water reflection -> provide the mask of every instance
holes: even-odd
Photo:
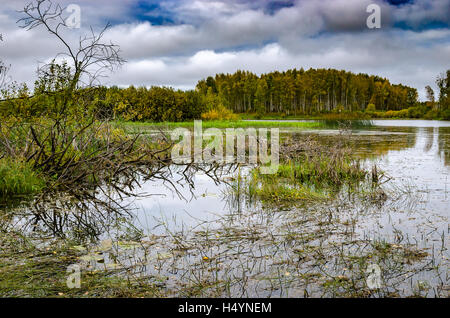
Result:
[[[449,152],[450,124],[432,121],[375,121],[376,126],[348,134],[333,130],[309,131],[287,131],[294,138],[307,138],[312,135],[324,143],[332,144],[344,140],[351,146],[354,155],[368,163],[375,163],[393,179],[385,188],[390,200],[374,203],[366,198],[344,193],[333,203],[304,206],[281,211],[270,209],[260,204],[250,204],[239,194],[229,195],[228,185],[236,176],[233,170],[212,178],[208,174],[196,172],[185,182],[177,185],[177,193],[163,180],[148,180],[138,191],[149,196],[104,201],[92,200],[78,200],[68,197],[41,200],[26,208],[14,209],[5,215],[3,224],[37,236],[61,236],[81,242],[91,241],[116,242],[118,249],[111,248],[114,244],[105,244],[103,264],[121,261],[120,265],[129,268],[134,275],[167,277],[164,287],[176,296],[191,296],[183,286],[209,286],[200,296],[252,296],[256,297],[303,296],[338,296],[355,278],[357,296],[373,295],[364,286],[365,256],[383,267],[386,288],[377,291],[379,296],[398,295],[403,296],[415,293],[412,286],[425,279],[430,285],[430,296],[442,296],[449,279],[445,276],[448,263],[448,228],[450,156]],[[172,174],[170,180],[183,180],[182,170]],[[88,268],[95,269],[97,265],[93,259]]]
[[[444,159],[444,163],[447,167],[450,163],[450,130],[449,128],[439,127],[438,130],[438,145],[439,153],[440,157]]]

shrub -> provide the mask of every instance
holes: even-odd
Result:
[[[366,112],[375,112],[376,110],[376,109],[375,105],[371,103],[371,104],[368,105],[366,109]]]
[[[438,110],[432,110],[428,111],[424,116],[423,115],[424,119],[437,119],[441,116],[440,115]]]
[[[420,118],[424,116],[428,109],[427,107],[423,106],[414,106],[416,107],[412,107],[408,108],[408,117],[413,118]]]
[[[407,109],[403,109],[403,110],[398,111],[397,117],[402,118],[408,118],[409,112]]]
[[[448,120],[450,120],[450,109],[446,109],[448,110],[441,111],[440,114],[441,119]]]
[[[209,111],[202,114],[201,116],[203,120],[237,120],[238,116],[228,109],[222,105],[220,105],[215,108],[210,110]]]

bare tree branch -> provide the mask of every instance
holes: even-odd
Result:
[[[67,57],[70,61],[74,68],[69,91],[77,89],[80,85],[91,86],[102,77],[104,77],[106,72],[111,72],[122,65],[126,62],[120,55],[120,47],[110,42],[102,42],[106,32],[111,26],[109,23],[98,33],[94,32],[92,26],[89,33],[80,37],[77,45],[72,45],[69,41],[63,34],[63,30],[70,29],[64,18],[64,13],[65,9],[58,4],[54,4],[51,0],[34,0],[23,8],[23,10],[18,12],[25,14],[18,22],[23,29],[31,30],[42,26],[51,34],[56,37],[59,41],[65,47],[65,51],[56,54],[55,59],[61,56]]]

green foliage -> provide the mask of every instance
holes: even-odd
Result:
[[[441,119],[446,120],[450,120],[450,108],[447,109],[442,111],[441,110],[440,115]]]
[[[71,82],[72,78],[71,69],[65,61],[61,64],[57,64],[54,60],[48,65],[39,71],[40,75],[38,79],[35,83],[35,94],[42,94],[50,92],[60,92],[70,87]]]
[[[309,69],[308,71],[293,69],[285,72],[276,71],[258,76],[250,72],[238,71],[233,74],[217,74],[214,78],[210,77],[197,83],[197,90],[204,96],[212,100],[211,94],[215,94],[222,104],[237,113],[255,113],[259,116],[269,113],[284,113],[288,115],[310,115],[319,113],[363,111],[369,103],[374,105],[375,109],[386,111],[391,110],[400,110],[404,108],[411,107],[416,104],[418,95],[416,89],[401,85],[393,85],[386,79],[365,74],[356,74],[349,72],[330,69]]]
[[[33,170],[32,165],[21,159],[16,158],[14,159],[4,159],[6,158],[0,160],[0,198],[2,199],[11,198],[15,196],[26,195],[32,194],[40,191],[44,187],[45,183],[44,179],[39,174]]]
[[[69,114],[79,119],[93,115],[102,120],[109,119],[130,121],[177,122],[203,118],[207,120],[235,120],[233,113],[245,113],[259,119],[273,113],[284,117],[309,116],[331,117],[324,119],[337,120],[341,117],[349,119],[388,118],[423,118],[427,114],[427,118],[448,118],[446,111],[449,107],[449,88],[448,72],[438,77],[437,84],[440,89],[439,103],[418,103],[416,89],[401,85],[394,85],[384,78],[330,69],[290,70],[283,72],[274,72],[258,76],[250,72],[237,71],[233,74],[221,74],[199,81],[195,90],[187,91],[176,90],[166,87],[138,87],[118,88],[96,87],[79,89],[72,89],[73,81],[72,69],[65,64],[57,64],[53,62],[39,72],[40,76],[36,83],[33,97],[27,86],[13,83],[1,92],[5,101],[0,102],[0,116],[15,116],[23,118],[43,117],[56,118]],[[439,112],[429,112],[436,107]]]
[[[410,109],[403,109],[405,110],[395,111],[391,111],[391,110],[384,113],[383,117],[386,118],[412,118]],[[414,115],[415,116],[419,114],[420,117],[423,116],[423,112],[422,112],[419,110],[415,110],[415,107],[414,110],[412,112]],[[415,118],[417,117],[412,117]]]
[[[429,110],[429,108],[425,106],[421,105],[420,106],[412,107],[408,108],[408,117],[411,118],[420,118],[424,116]]]
[[[142,87],[136,88],[132,86],[125,89],[120,89],[116,87],[107,89],[103,88],[103,92],[96,99],[97,114],[108,114],[115,119],[120,119],[130,121],[152,121],[156,122],[167,121],[181,121],[200,118],[201,114],[205,109],[205,101],[196,91],[183,91],[170,88],[153,86],[149,89]]]
[[[444,111],[444,112],[450,109],[450,70],[448,70],[444,73],[443,73],[437,78],[436,83],[439,89],[439,106],[440,110]],[[443,113],[448,119],[447,113]]]
[[[89,117],[94,114],[99,119],[118,119],[130,121],[152,121],[156,122],[167,121],[181,121],[195,119],[200,119],[201,115],[206,109],[205,99],[197,91],[184,91],[163,87],[153,87],[149,89],[142,87],[136,88],[132,86],[125,89],[100,87],[80,89],[69,94],[64,90],[47,92],[46,88],[56,89],[58,84],[42,79],[39,83],[39,88],[31,98],[21,98],[30,95],[26,87],[14,86],[6,101],[0,102],[0,116],[7,117],[12,116],[24,118],[48,117],[53,118],[69,115],[80,118]]]

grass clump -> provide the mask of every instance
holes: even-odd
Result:
[[[254,168],[245,180],[245,184],[242,184],[241,176],[237,178],[237,184],[234,188],[236,192],[245,189],[249,198],[280,205],[287,204],[293,204],[306,201],[317,201],[330,198],[345,185],[354,185],[366,179],[368,172],[360,166],[359,162],[351,158],[348,148],[342,144],[337,144],[332,147],[320,144],[312,140],[291,142],[287,139],[280,149],[281,162],[276,173],[272,174],[262,174],[258,168]]]
[[[252,177],[249,186],[249,192],[250,196],[261,200],[261,201],[280,205],[303,201],[314,201],[326,199],[327,195],[323,192],[317,191],[310,187],[307,187],[301,184],[291,184],[287,182],[283,182],[277,179],[276,175],[262,175],[256,169],[251,176]]]
[[[45,181],[32,167],[29,163],[21,160],[13,160],[4,158],[0,160],[0,199],[4,200],[11,197],[34,194],[42,190],[45,185]]]
[[[338,187],[345,183],[355,182],[364,179],[366,175],[365,171],[361,170],[357,162],[355,162],[348,158],[341,158],[338,160],[323,155],[321,158],[310,158],[298,161],[292,161],[286,164],[281,164],[275,177],[284,179],[294,184],[308,184],[317,187]]]

